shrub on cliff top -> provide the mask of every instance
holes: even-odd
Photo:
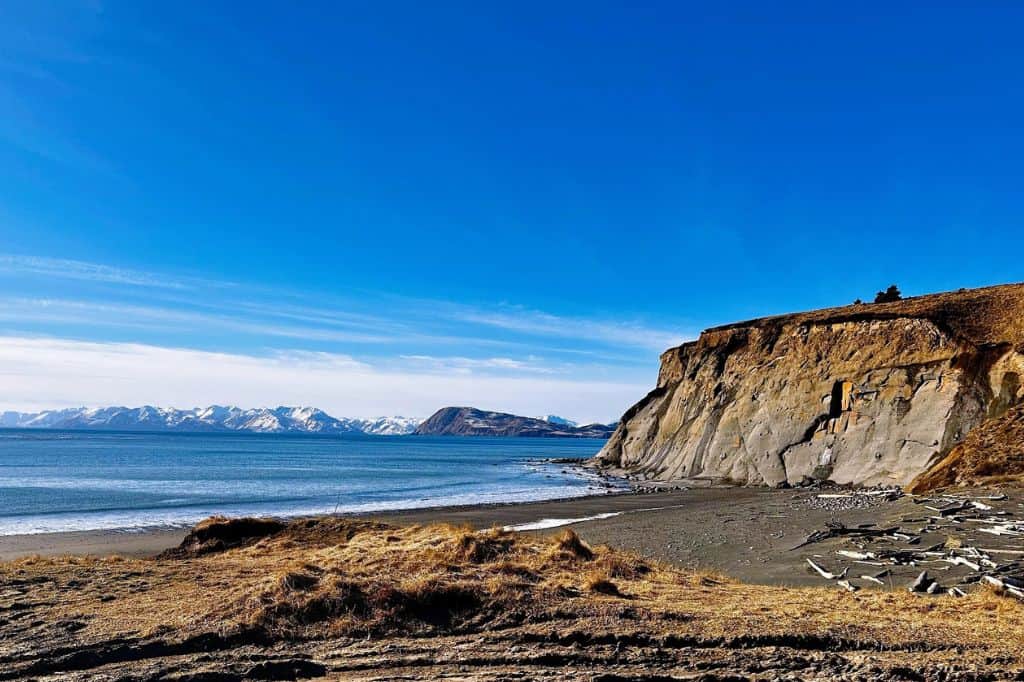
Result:
[[[894,284],[888,287],[884,292],[880,291],[877,293],[873,303],[885,303],[898,301],[902,299],[902,295],[897,286]]]

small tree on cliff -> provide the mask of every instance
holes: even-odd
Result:
[[[874,302],[877,303],[886,303],[901,300],[902,296],[900,291],[897,286],[894,284],[889,286],[887,290],[883,292],[877,292]]]

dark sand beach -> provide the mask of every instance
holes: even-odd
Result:
[[[1024,498],[1019,489],[971,491],[961,500],[865,495],[842,490],[714,488],[610,496],[528,504],[405,511],[375,517],[300,519],[289,524],[222,520],[200,525],[177,549],[154,561],[110,554],[148,555],[180,543],[182,532],[63,534],[1,539],[5,554],[91,552],[103,557],[53,556],[0,564],[0,679],[112,679],[191,680],[308,679],[611,680],[684,679],[761,681],[782,679],[859,680],[1005,680],[1020,673],[1019,639],[1004,635],[1024,628],[1019,602],[965,579],[978,571],[949,563],[950,553],[932,547],[958,547],[958,556],[1008,567],[1021,563],[1020,534],[1001,537],[979,532],[997,526],[1012,529]],[[934,595],[907,592],[907,585],[925,570],[943,587]],[[529,524],[549,527],[517,534],[464,529]],[[828,527],[854,532],[794,548]],[[825,579],[810,569],[807,559],[850,580]],[[556,528],[548,519],[574,519],[600,514],[611,515]],[[964,595],[953,599],[944,590],[960,584]]]
[[[922,514],[909,496],[893,501],[876,500],[861,508],[843,509],[821,497],[837,491],[732,488],[701,488],[639,494],[615,494],[542,502],[421,509],[363,515],[367,518],[397,525],[448,523],[481,529],[528,524],[549,526],[524,532],[542,535],[553,534],[575,519],[571,526],[586,542],[625,550],[684,569],[715,571],[749,583],[784,585],[820,585],[822,580],[807,567],[807,557],[828,564],[838,549],[846,547],[846,540],[836,539],[792,550],[811,533],[836,523],[851,527],[866,524],[912,528],[905,520]],[[150,556],[177,545],[188,531],[181,529],[162,529],[137,532],[91,531],[0,537],[0,561],[33,555],[51,556],[67,554]],[[897,570],[894,585],[913,578],[914,566]],[[946,540],[944,533],[923,534],[920,546]],[[1013,545],[1003,538],[990,537],[977,540],[988,546]],[[1013,499],[1002,504],[1017,506]]]

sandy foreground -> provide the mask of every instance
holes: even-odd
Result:
[[[829,491],[732,489],[674,491],[513,505],[422,510],[352,518],[323,518],[253,526],[240,522],[213,523],[191,532],[77,533],[0,538],[0,552],[10,561],[0,564],[0,679],[229,681],[254,679],[407,680],[777,680],[1024,680],[1024,605],[1009,595],[969,582],[972,569],[942,561],[944,547],[980,547],[1005,568],[1024,558],[1021,537],[978,532],[996,519],[1006,523],[1021,514],[1024,492],[972,491],[983,508],[945,515],[928,507],[953,503],[918,498],[846,497]],[[906,588],[926,568],[943,589],[934,595],[912,594]],[[605,518],[517,533],[503,528],[600,515]],[[861,529],[869,535],[842,535],[798,546],[827,528]],[[848,578],[854,593],[810,569],[806,560]],[[878,559],[909,552],[917,558],[904,566]],[[966,596],[948,596],[945,590],[963,584]]]

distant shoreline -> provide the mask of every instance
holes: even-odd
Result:
[[[485,439],[527,441],[531,439],[547,441],[558,440],[592,440],[598,442],[606,442],[609,437],[593,437],[577,435],[526,435],[446,434],[442,435],[410,433],[400,434],[381,434],[356,431],[346,432],[265,431],[221,429],[199,430],[109,428],[99,427],[65,428],[41,427],[20,427],[0,426],[0,433],[8,432],[29,433],[74,433],[97,434],[150,435],[212,436],[222,435],[231,436],[280,437],[340,438],[398,439],[405,438],[426,439],[443,438],[470,439]]]

